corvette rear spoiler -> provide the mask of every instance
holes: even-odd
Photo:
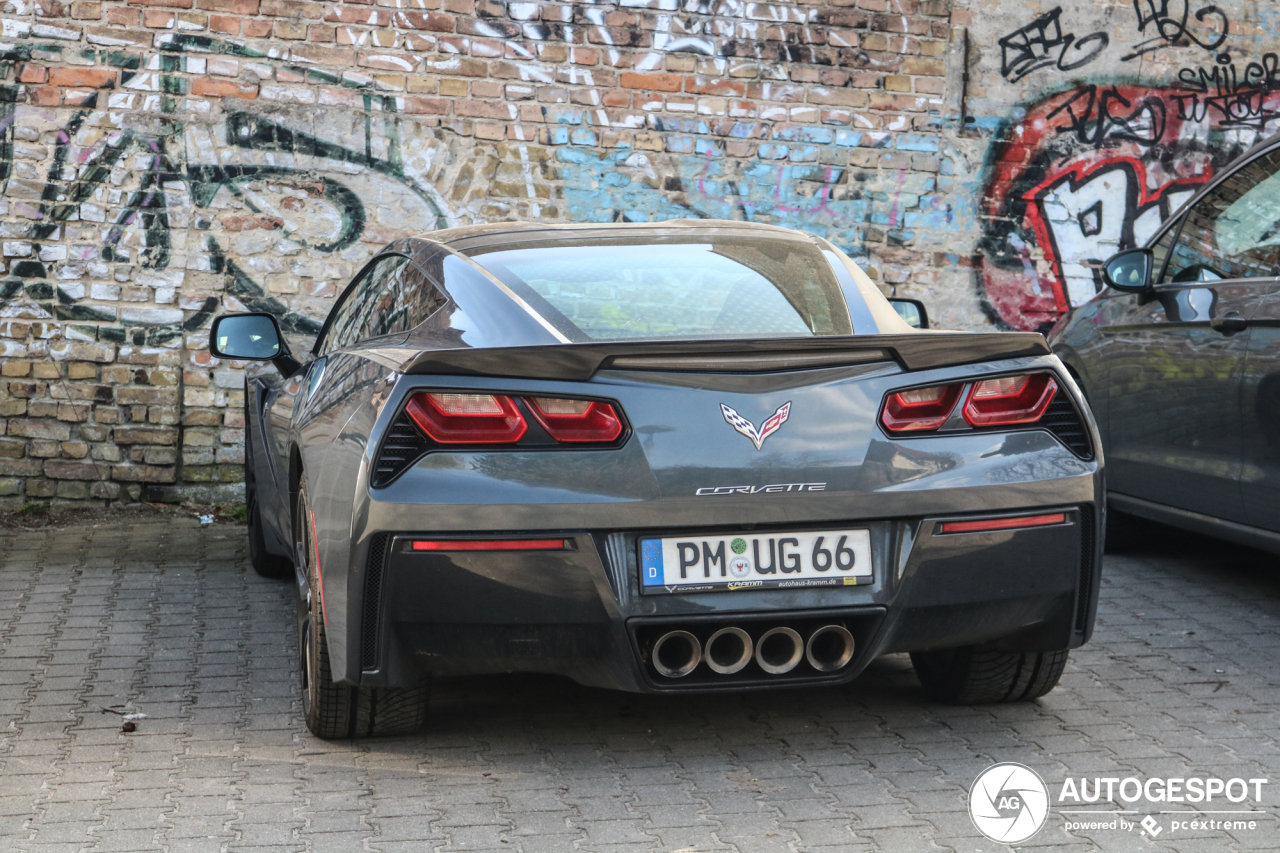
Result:
[[[990,333],[948,332],[922,332],[903,335],[871,335],[793,339],[682,341],[621,341],[490,348],[456,348],[422,351],[401,364],[400,372],[410,374],[476,375],[585,381],[601,370],[634,370],[730,373],[753,373],[893,361],[910,371],[1010,358],[1047,355],[1052,351],[1040,333],[1018,332]]]

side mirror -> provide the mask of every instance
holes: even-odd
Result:
[[[921,300],[895,297],[887,299],[900,317],[910,326],[917,329],[929,329],[928,315],[924,304]]]
[[[1151,249],[1142,248],[1123,251],[1115,255],[1103,265],[1102,276],[1105,284],[1119,291],[1138,293],[1147,292],[1152,288],[1153,258]]]
[[[280,331],[275,317],[266,313],[244,313],[218,316],[213,322],[210,333],[210,353],[217,357],[239,360],[272,362],[283,375],[290,376],[300,365],[291,355]]]

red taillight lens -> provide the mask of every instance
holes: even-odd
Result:
[[[889,394],[880,420],[887,430],[894,432],[920,431],[936,429],[946,422],[958,401],[963,385],[958,384],[912,389]]]
[[[560,398],[528,397],[525,401],[534,417],[554,440],[567,443],[598,442],[610,442],[616,440],[623,432],[622,422],[612,405],[601,402]]]
[[[511,551],[534,550],[565,550],[565,539],[530,539],[528,540],[417,540],[412,542],[412,550],[417,551]]]
[[[966,421],[973,426],[1009,425],[1034,422],[1040,418],[1050,403],[1057,388],[1055,380],[1047,373],[1036,373],[982,380],[975,383],[968,396],[963,412]]]
[[[498,395],[451,393],[421,393],[413,396],[406,408],[407,413],[433,441],[443,444],[509,444],[518,442],[528,429],[528,424],[511,398]]]
[[[994,531],[1008,530],[1051,525],[1064,523],[1066,519],[1065,513],[1053,513],[1049,514],[1011,518],[945,522],[941,526],[941,532],[945,534],[956,533]]]

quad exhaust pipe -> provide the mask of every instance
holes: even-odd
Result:
[[[753,660],[766,674],[779,675],[791,672],[805,659],[815,671],[822,673],[836,672],[849,664],[855,652],[855,639],[843,625],[832,624],[816,628],[806,640],[794,629],[784,626],[771,627],[754,642],[746,630],[735,626],[721,628],[713,633],[703,645],[691,631],[674,630],[661,635],[652,647],[651,659],[654,669],[662,676],[674,679],[690,675],[704,659],[709,669],[719,675],[731,675],[742,671]]]
[[[726,627],[715,632],[706,642],[705,655],[708,666],[716,673],[724,675],[737,673],[749,664],[753,656],[753,641],[747,632],[738,627]]]
[[[679,678],[690,674],[698,665],[702,658],[702,647],[696,636],[689,632],[681,630],[675,630],[662,635],[654,645],[652,652],[652,661],[655,668],[661,675],[670,678]]]
[[[804,657],[804,642],[796,630],[786,627],[775,627],[765,632],[756,646],[755,659],[762,670],[770,674],[785,674],[795,668]]]
[[[833,672],[842,668],[851,661],[855,648],[855,642],[851,633],[842,625],[827,625],[818,629],[811,634],[805,646],[805,656],[811,666],[819,672]]]

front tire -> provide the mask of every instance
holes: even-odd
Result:
[[[913,666],[925,690],[934,700],[950,704],[987,704],[1031,701],[1047,694],[1056,686],[1064,669],[1069,654],[1068,650],[1024,653],[1000,651],[990,644],[911,653]]]
[[[304,484],[299,487],[294,523],[296,550],[300,561],[306,568],[306,586],[300,652],[302,699],[305,723],[310,732],[321,739],[335,739],[413,734],[424,725],[429,699],[429,681],[424,678],[419,685],[409,688],[385,688],[353,687],[335,683],[331,671],[320,584],[310,513]]]

